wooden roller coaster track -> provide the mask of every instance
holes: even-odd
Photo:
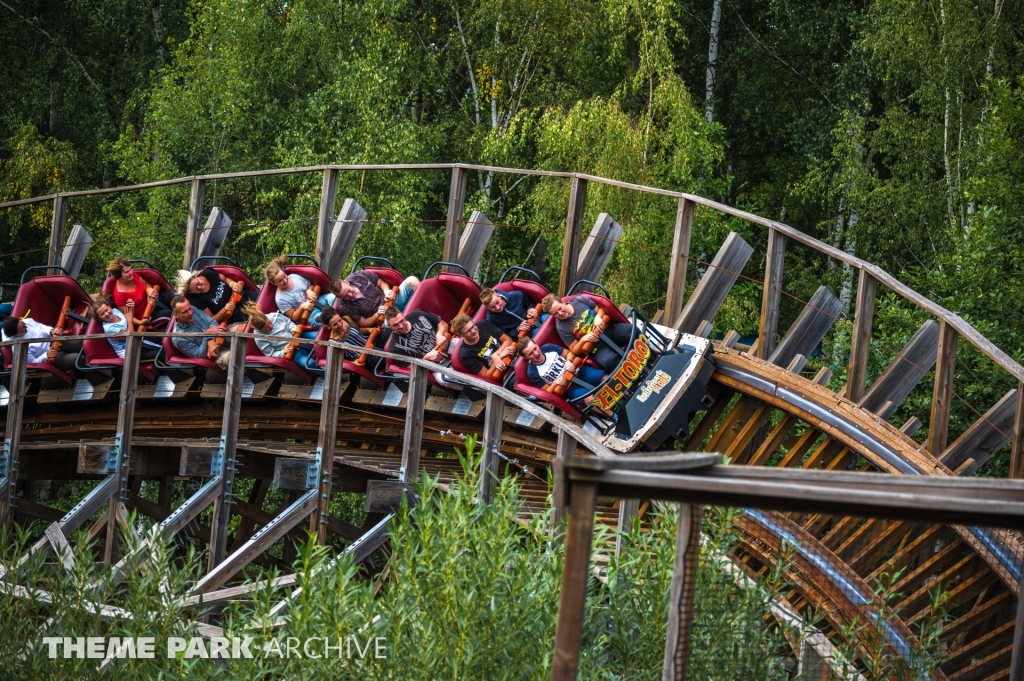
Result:
[[[748,349],[738,350],[734,331],[714,344],[713,402],[682,444],[683,450],[720,452],[736,465],[771,468],[769,475],[781,485],[793,476],[787,469],[873,471],[899,477],[909,492],[917,481],[968,477],[1008,441],[1011,446],[1011,477],[1020,476],[1024,426],[1024,369],[961,319],[871,264],[781,224],[697,196],[583,175],[456,164],[321,166],[188,177],[129,187],[71,192],[0,204],[0,208],[54,201],[49,263],[59,262],[68,202],[75,197],[191,183],[183,260],[187,266],[195,256],[206,180],[313,171],[324,175],[315,254],[322,264],[330,261],[330,233],[339,171],[450,170],[452,176],[443,260],[456,260],[469,170],[566,178],[571,184],[559,294],[574,280],[588,182],[674,197],[679,202],[663,325],[704,336],[753,250],[732,233],[688,299],[684,295],[694,208],[697,204],[767,228],[768,240],[759,339]],[[106,402],[55,407],[35,402],[26,373],[26,342],[14,342],[14,365],[4,384],[9,394],[0,471],[0,528],[39,518],[52,524],[31,550],[61,552],[73,533],[105,506],[109,509],[89,530],[90,538],[106,535],[102,559],[127,578],[138,556],[119,556],[114,531],[131,508],[156,520],[167,535],[184,532],[209,542],[209,568],[192,593],[210,603],[245,597],[248,589],[236,585],[249,563],[274,563],[265,551],[285,536],[302,538],[302,523],[323,542],[329,532],[353,542],[346,550],[362,561],[387,540],[388,515],[371,512],[364,527],[355,527],[328,514],[331,492],[366,492],[369,481],[410,480],[423,470],[447,483],[457,474],[458,463],[446,457],[468,434],[479,434],[487,470],[520,476],[528,515],[544,512],[549,503],[548,471],[575,453],[615,457],[583,428],[514,393],[472,377],[456,376],[486,397],[479,418],[425,413],[429,363],[412,361],[406,409],[361,409],[351,401],[352,382],[342,373],[342,345],[330,342],[322,399],[243,399],[244,352],[234,353],[221,400],[190,394],[176,401],[138,400],[140,334],[129,334],[125,367]],[[747,511],[740,519],[742,541],[734,558],[749,574],[764,573],[780,560],[784,545],[796,545],[799,555],[789,568],[795,587],[784,606],[797,611],[826,606],[823,633],[835,639],[861,611],[850,604],[873,593],[873,580],[884,572],[898,572],[895,629],[907,638],[927,611],[929,590],[941,585],[956,616],[942,631],[949,655],[939,677],[958,680],[1022,678],[1018,607],[1024,548],[1019,529],[991,529],[956,523],[955,513],[942,524],[809,512]],[[822,286],[780,339],[778,331],[786,239],[793,240],[860,270],[846,384],[838,394],[827,388],[828,369],[808,378],[800,372],[841,311],[837,298]],[[963,338],[1018,381],[1018,385],[951,444],[947,440],[958,338]],[[937,319],[925,323],[876,379],[866,386],[868,350],[879,282]],[[66,514],[32,498],[33,480],[98,480],[90,495]],[[935,375],[929,433],[923,444],[911,437],[923,425],[915,418],[897,427],[889,423],[900,404],[928,374]],[[621,526],[647,505],[625,499],[597,509],[599,522]],[[262,508],[271,485],[288,490],[289,502],[272,512]],[[186,478],[205,481],[172,508],[174,485]],[[160,481],[158,502],[140,495],[143,480]],[[235,498],[231,490],[242,479],[254,481],[248,499]],[[510,410],[548,425],[526,429],[516,424]],[[199,525],[198,516],[212,504],[210,526]],[[480,495],[488,499],[494,482],[485,475]],[[234,333],[232,345],[240,349],[248,336]],[[232,515],[241,519],[233,535],[227,531]],[[295,581],[286,577],[277,585],[285,590]],[[287,593],[275,611],[287,610]]]

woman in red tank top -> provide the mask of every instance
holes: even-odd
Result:
[[[133,269],[131,265],[126,259],[119,258],[110,262],[107,269],[108,274],[114,279],[114,287],[113,296],[115,304],[119,309],[124,310],[130,300],[137,316],[146,308],[147,298],[157,298],[155,289],[148,290],[145,281]]]

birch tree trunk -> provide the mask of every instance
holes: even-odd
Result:
[[[705,113],[708,123],[713,122],[714,114],[714,99],[716,79],[716,67],[718,52],[718,40],[721,18],[722,0],[714,0],[710,29],[708,60],[706,76],[706,96]]]

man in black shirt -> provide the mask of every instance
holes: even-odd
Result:
[[[459,349],[459,357],[469,372],[485,378],[491,369],[496,368],[504,369],[503,358],[514,356],[515,348],[510,337],[495,325],[485,320],[475,323],[469,315],[461,314],[452,321],[452,329],[463,337],[463,341]]]
[[[257,291],[244,291],[242,283],[233,281],[211,268],[206,268],[196,273],[191,273],[181,293],[186,295],[192,306],[203,311],[219,323],[227,319],[229,324],[246,322],[247,318],[241,311],[242,303],[250,300],[255,302],[258,296]],[[229,301],[233,292],[241,293],[243,299],[236,305]]]
[[[447,358],[443,351],[447,348],[449,340],[448,333],[449,325],[434,314],[424,310],[415,310],[406,315],[393,305],[386,310],[385,317],[393,333],[390,348],[393,353],[421,359],[441,364],[447,364]]]

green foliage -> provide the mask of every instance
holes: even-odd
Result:
[[[128,518],[135,532],[121,529],[123,546],[149,557],[146,565],[116,587],[81,535],[73,538],[75,566],[70,572],[41,552],[19,568],[16,561],[29,544],[27,535],[5,536],[0,547],[5,573],[0,592],[0,653],[12,678],[74,678],[97,675],[98,660],[49,657],[42,636],[155,637],[156,658],[113,660],[98,673],[113,678],[232,678],[433,679],[438,678],[549,679],[562,568],[562,547],[553,535],[550,511],[525,524],[517,521],[524,506],[515,477],[504,477],[489,505],[477,501],[479,451],[469,438],[460,476],[447,486],[425,475],[417,484],[420,502],[415,509],[400,508],[392,526],[387,572],[368,580],[366,573],[310,542],[300,548],[295,565],[297,591],[279,628],[269,613],[287,591],[256,585],[251,602],[235,601],[215,616],[229,637],[253,636],[252,659],[166,658],[166,638],[195,636],[204,609],[178,606],[206,561],[193,549],[155,539],[147,549],[139,543],[151,530]],[[671,507],[652,514],[644,531],[636,521],[622,536],[622,554],[614,556],[614,534],[599,525],[594,546],[595,569],[588,592],[581,661],[582,679],[644,679],[658,676],[661,667],[676,540],[677,511]],[[694,615],[691,674],[700,679],[788,679],[789,630],[766,616],[788,589],[785,558],[762,578],[752,579],[731,563],[730,555],[739,542],[734,513],[712,508],[703,518]],[[928,636],[917,653],[923,664],[934,665],[942,603],[937,603],[921,628]],[[873,652],[879,679],[896,672],[901,663],[882,647]],[[869,640],[875,629],[853,621],[847,634],[849,641]],[[898,597],[879,589],[880,608]],[[329,657],[314,657],[324,652],[324,636],[330,639]],[[251,583],[275,574],[254,575]]]

